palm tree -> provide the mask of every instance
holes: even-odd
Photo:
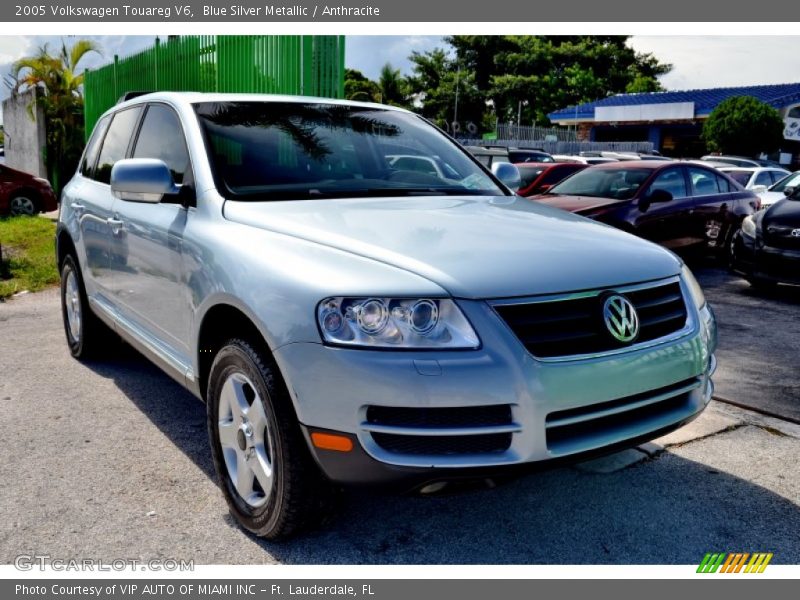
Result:
[[[36,101],[43,108],[47,136],[45,161],[51,182],[56,192],[60,190],[60,175],[75,169],[84,143],[83,98],[82,89],[84,74],[78,72],[78,66],[86,55],[92,52],[100,53],[98,46],[91,40],[77,40],[69,50],[63,40],[59,54],[51,55],[47,43],[31,56],[21,58],[12,65],[11,74],[14,79],[12,93],[21,93],[35,88],[37,92]],[[32,116],[34,107],[30,105],[29,110]]]
[[[381,69],[378,84],[379,89],[381,96],[381,102],[385,104],[404,106],[407,104],[406,81],[401,75],[399,69],[394,69],[391,64],[387,62]]]

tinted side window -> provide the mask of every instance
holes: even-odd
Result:
[[[688,170],[693,189],[693,195],[697,196],[712,195],[720,192],[718,187],[716,174],[710,171],[689,166]]]
[[[781,171],[771,171],[770,173],[772,177],[774,183],[776,183],[782,180],[787,174]]]
[[[720,175],[716,175],[717,183],[719,190],[723,193],[727,193],[735,191],[728,180],[724,177]]]
[[[755,180],[754,185],[762,185],[769,186],[772,184],[772,180],[768,171],[763,171],[758,173]]]
[[[80,172],[84,177],[92,178],[99,148],[111,117],[105,116],[96,125],[92,135],[87,145],[80,167]]]
[[[575,167],[567,167],[551,169],[544,177],[541,183],[545,185],[553,185],[561,181],[575,171],[580,170],[576,165]]]
[[[182,128],[177,114],[169,107],[156,104],[148,108],[143,121],[133,154],[133,158],[152,158],[162,160],[168,167],[172,173],[175,183],[181,184],[189,167],[189,157]]]
[[[105,138],[100,152],[94,179],[103,183],[110,183],[111,170],[114,164],[125,157],[141,108],[136,107],[118,112],[114,115]]]
[[[670,193],[673,198],[682,198],[687,197],[686,183],[681,169],[668,169],[659,173],[650,186],[649,194],[656,190],[663,190]]]

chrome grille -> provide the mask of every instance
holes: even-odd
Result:
[[[764,233],[764,240],[766,244],[775,248],[794,250],[800,250],[800,237],[791,235],[793,231],[800,228],[795,227],[775,225],[770,224]]]

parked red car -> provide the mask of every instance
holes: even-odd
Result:
[[[674,162],[648,161],[626,161],[592,166],[577,173],[551,188],[547,193],[537,196],[534,200],[588,217],[630,232],[675,250],[703,245],[715,248],[727,257],[734,234],[740,227],[743,219],[756,211],[760,202],[758,197],[721,172],[697,164]]]
[[[518,192],[520,196],[528,197],[544,193],[556,184],[560,182],[573,173],[579,171],[588,167],[590,165],[579,163],[554,163],[522,163],[516,164],[521,176],[521,185]]]
[[[58,206],[57,198],[48,181],[44,179],[11,168],[0,164],[0,215],[33,215],[39,212],[47,212],[55,210]]]

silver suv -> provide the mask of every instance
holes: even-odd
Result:
[[[649,440],[696,417],[711,399],[716,329],[713,315],[690,271],[670,252],[618,230],[520,198],[508,188],[519,181],[515,166],[499,164],[493,174],[437,129],[411,112],[379,105],[295,97],[158,93],[123,102],[106,113],[96,125],[78,170],[64,192],[57,233],[64,325],[70,350],[77,359],[104,352],[108,332],[115,332],[207,404],[209,438],[220,486],[233,514],[246,529],[269,538],[282,538],[317,520],[339,484],[381,484],[410,489],[454,478],[485,477],[523,467],[572,461]],[[430,157],[441,169],[425,172],[391,165],[396,156]]]

